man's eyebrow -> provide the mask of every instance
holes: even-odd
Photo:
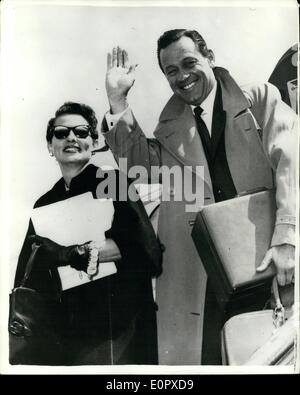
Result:
[[[183,59],[183,61],[190,60],[197,60],[197,58],[196,57],[191,55],[192,56],[188,56]]]
[[[165,67],[165,69],[166,71],[173,68],[177,68],[176,67],[175,65],[169,65]]]

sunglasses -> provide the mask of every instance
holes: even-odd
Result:
[[[60,126],[55,126],[53,129],[53,134],[58,140],[66,139],[69,135],[72,130],[74,134],[77,138],[79,138],[83,139],[86,138],[91,134],[91,130],[90,126],[84,125],[79,125],[74,127]]]

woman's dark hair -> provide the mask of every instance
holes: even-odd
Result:
[[[98,135],[97,126],[98,122],[96,118],[95,113],[92,108],[87,105],[79,103],[71,102],[66,102],[56,111],[55,116],[49,120],[47,128],[46,137],[47,141],[51,143],[53,136],[53,126],[56,119],[58,117],[65,114],[76,114],[80,115],[86,119],[89,124],[91,128],[91,136],[93,140],[98,140]]]
[[[157,47],[157,55],[159,66],[164,73],[162,66],[160,58],[160,53],[162,49],[164,49],[174,42],[177,41],[184,36],[191,38],[196,45],[200,53],[205,57],[214,62],[214,54],[212,50],[208,49],[205,41],[201,35],[195,30],[179,29],[170,30],[165,32],[158,40]]]

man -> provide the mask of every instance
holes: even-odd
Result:
[[[259,270],[265,270],[272,260],[276,264],[279,285],[289,284],[293,279],[295,216],[295,198],[296,120],[294,112],[282,102],[276,88],[269,84],[249,87],[241,90],[225,69],[214,66],[214,55],[198,32],[180,29],[165,32],[158,40],[158,62],[174,94],[161,113],[158,125],[154,133],[155,139],[147,139],[141,130],[127,102],[127,94],[134,82],[134,66],[128,66],[127,52],[116,47],[108,57],[108,67],[106,85],[110,108],[103,130],[106,141],[117,159],[127,157],[129,167],[136,165],[144,165],[150,174],[153,166],[182,167],[190,166],[192,173],[191,183],[199,196],[204,196],[204,205],[232,198],[240,192],[261,187],[273,188],[273,171],[275,176],[277,207],[277,217],[271,245]],[[176,199],[178,192],[176,186],[172,185],[168,188],[170,199],[161,202],[158,231],[161,242],[165,245],[163,272],[157,283],[159,364],[178,365],[220,364],[219,334],[222,323],[217,311],[210,285],[206,286],[206,275],[190,235],[196,212],[187,212],[186,205],[188,198]],[[196,166],[204,166],[204,174],[199,173]],[[200,188],[196,181],[200,176],[202,183]],[[205,311],[203,306],[207,295]]]

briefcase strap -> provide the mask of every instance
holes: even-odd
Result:
[[[277,278],[278,277],[274,276],[272,284],[272,287],[276,305],[273,311],[273,322],[275,327],[277,328],[283,325],[285,321],[285,310],[283,305],[282,305],[279,293],[278,286]]]
[[[261,192],[262,192],[266,191],[271,190],[265,187],[256,187],[258,188],[249,189],[251,190],[242,191],[236,194],[235,198],[241,197],[254,194]]]
[[[33,265],[36,254],[40,246],[35,243],[33,243],[32,247],[32,251],[27,263],[25,270],[25,273],[20,285],[22,287],[24,287],[26,282],[27,281],[32,270]]]

